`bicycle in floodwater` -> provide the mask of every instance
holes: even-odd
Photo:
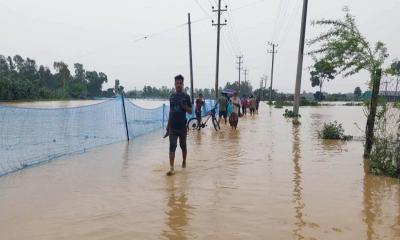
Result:
[[[199,125],[196,117],[193,117],[188,120],[187,125],[187,129],[192,130],[199,130],[206,127],[209,120],[211,119],[214,128],[217,132],[220,128],[220,126],[216,117],[216,111],[217,105],[215,105],[214,108],[207,112],[207,117],[205,121],[201,121]]]

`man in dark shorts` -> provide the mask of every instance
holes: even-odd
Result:
[[[167,136],[169,133],[169,151],[170,169],[167,173],[168,177],[174,174],[174,167],[175,153],[177,146],[177,141],[179,137],[180,148],[182,149],[182,154],[183,158],[182,167],[185,168],[186,166],[187,149],[186,142],[187,135],[186,118],[186,114],[192,114],[192,104],[189,95],[184,92],[183,93],[184,79],[182,75],[175,76],[175,88],[176,92],[170,95],[170,110],[168,122],[167,127]]]
[[[204,104],[203,94],[202,96],[201,92],[195,102],[195,114],[197,119],[198,125],[198,130],[202,129],[201,128],[201,111],[202,107]]]
[[[218,123],[220,123],[222,116],[224,119],[226,125],[227,123],[227,110],[228,102],[227,98],[223,95],[222,94],[218,100],[219,108],[219,116]]]

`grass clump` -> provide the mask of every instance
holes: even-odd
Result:
[[[299,114],[294,113],[292,110],[285,109],[285,113],[282,115],[286,118],[299,118],[302,116]]]
[[[358,102],[349,102],[342,105],[345,106],[364,106],[365,104],[366,103]]]
[[[336,121],[328,123],[324,123],[322,130],[317,133],[319,133],[319,137],[323,139],[336,140],[351,140],[353,137],[349,135],[345,135],[344,132],[345,132],[343,128],[342,124],[340,124]]]
[[[394,102],[393,104],[393,108],[400,108],[400,102]]]
[[[307,98],[302,98],[300,102],[300,106],[320,106],[319,102],[311,100],[305,99]]]

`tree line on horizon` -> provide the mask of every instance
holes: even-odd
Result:
[[[66,63],[60,61],[53,63],[54,73],[47,67],[42,65],[38,66],[35,60],[28,58],[24,59],[19,55],[4,57],[6,56],[0,55],[0,100],[19,100],[60,99],[92,99],[96,97],[103,97],[110,98],[115,97],[115,90],[113,87],[102,91],[103,84],[108,82],[108,78],[106,74],[102,72],[92,71],[85,70],[82,64],[78,63],[74,64],[72,73]],[[157,87],[146,85],[140,90],[130,90],[125,93],[126,97],[131,98],[155,98],[168,99],[170,95],[174,92],[174,88],[165,86]],[[224,87],[219,88],[220,93],[225,89],[229,89],[239,91],[242,96],[248,96],[252,95],[260,97],[263,100],[269,100],[269,90],[262,87],[253,91],[253,87],[249,81],[241,81],[240,90],[238,81],[233,82],[227,82]],[[354,100],[347,94],[330,94],[324,93],[322,98],[318,93],[314,96],[316,100],[337,101],[349,101]],[[196,98],[201,92],[205,98],[210,99],[215,98],[215,92],[214,88],[197,88],[193,90]],[[272,90],[272,100],[292,100],[292,94],[281,93],[276,90]],[[355,93],[359,99],[361,94],[359,87]],[[185,92],[190,93],[190,88],[186,87]],[[123,88],[121,85],[119,90],[123,92]],[[304,96],[310,95],[303,93]]]
[[[86,71],[81,63],[74,63],[72,75],[67,64],[61,61],[57,61],[53,63],[54,73],[46,66],[42,65],[38,66],[35,60],[30,58],[25,59],[19,55],[4,57],[6,56],[0,55],[0,100],[25,100],[48,99],[85,99],[97,97],[110,97],[114,96],[114,88],[103,91],[102,88],[103,84],[107,82],[108,78],[106,74],[102,72],[92,71]]]

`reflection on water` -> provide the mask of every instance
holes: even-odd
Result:
[[[211,128],[188,133],[188,169],[180,169],[181,156],[179,147],[176,162],[176,176],[166,178],[165,173],[168,169],[168,139],[162,139],[163,130],[139,137],[128,143],[124,142],[103,147],[14,173],[0,178],[0,240],[85,239],[105,239],[109,240],[132,239],[338,239],[400,239],[400,180],[368,175],[365,171],[362,156],[364,146],[358,141],[341,142],[320,140],[316,132],[324,122],[336,120],[342,124],[348,134],[357,135],[359,131],[354,125],[355,120],[360,127],[365,124],[361,107],[342,107],[338,106],[318,108],[308,107],[302,109],[301,125],[294,125],[282,117],[284,109],[276,109],[261,103],[260,114],[254,117],[247,116],[240,119],[238,131],[233,131],[222,123],[222,130],[217,132]]]
[[[165,181],[166,185],[165,188],[167,195],[166,226],[161,235],[167,239],[188,239],[186,227],[187,227],[190,217],[190,206],[188,203],[187,189],[186,176],[184,172],[175,178],[165,177]]]
[[[389,236],[393,236],[393,239],[400,239],[400,198],[399,181],[394,179],[387,178],[383,179],[379,179],[379,177],[368,175],[367,169],[366,165],[364,168],[365,172],[363,184],[364,188],[363,195],[363,213],[364,217],[363,220],[366,225],[366,236],[368,240],[377,239],[386,239],[388,234],[387,231],[390,232]],[[382,223],[388,220],[388,212],[393,212],[397,213],[388,223],[386,231],[382,231]],[[397,207],[390,204],[393,201],[397,201]]]
[[[300,128],[298,124],[293,124],[293,146],[292,150],[294,167],[293,180],[294,187],[293,188],[293,200],[295,212],[295,224],[296,228],[292,231],[296,239],[303,239],[302,233],[302,229],[305,225],[305,221],[303,219],[303,212],[304,204],[302,198],[302,185],[301,187],[302,179],[302,173],[300,161],[301,159],[301,153],[300,132]]]

